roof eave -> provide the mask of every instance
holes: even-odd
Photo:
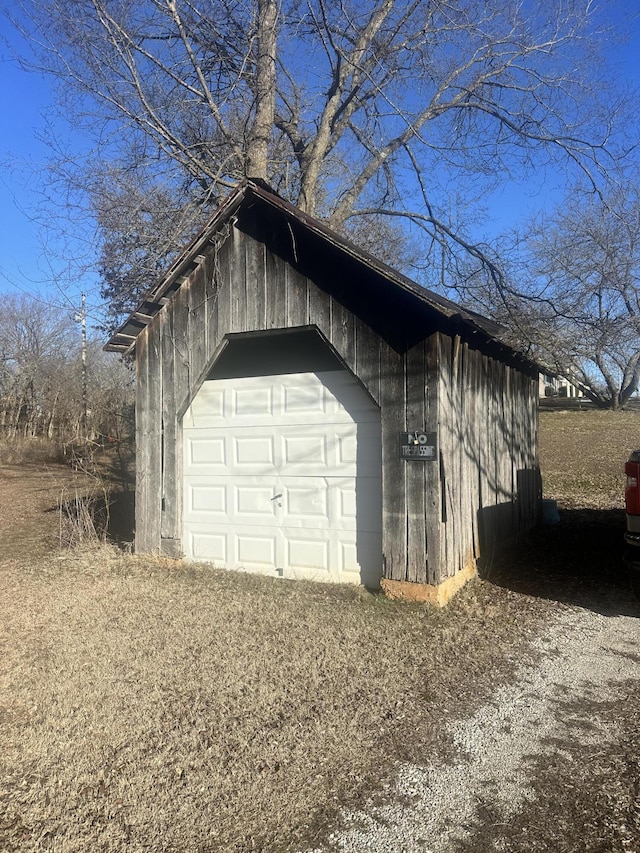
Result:
[[[170,297],[202,262],[205,249],[221,226],[235,214],[249,193],[282,215],[300,224],[320,239],[329,243],[375,273],[430,307],[448,320],[460,323],[487,342],[491,342],[529,369],[539,368],[537,364],[496,337],[504,329],[500,325],[443,297],[420,286],[339,234],[317,219],[305,213],[255,180],[246,180],[227,196],[206,224],[160,279],[145,295],[137,307],[105,345],[106,350],[127,354],[133,352],[139,334],[153,319]]]
[[[159,281],[147,291],[137,307],[116,331],[105,345],[104,350],[130,354],[134,349],[138,334],[151,322],[170,297],[170,292],[177,290],[193,271],[201,264],[205,257],[204,251],[211,240],[213,233],[227,220],[232,216],[241,204],[247,189],[248,184],[242,184],[227,196],[206,224],[181,254],[175,260]],[[134,322],[141,326],[134,337],[124,331]],[[148,307],[154,309],[153,313],[149,313]]]

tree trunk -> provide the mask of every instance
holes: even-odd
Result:
[[[268,180],[269,144],[274,121],[276,80],[277,19],[278,15],[276,0],[258,0],[258,24],[255,90],[256,112],[248,142],[246,165],[246,173],[248,177]]]

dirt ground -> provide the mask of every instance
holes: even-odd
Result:
[[[2,559],[7,560],[25,555],[36,557],[49,553],[59,542],[59,515],[57,511],[58,499],[71,481],[71,475],[66,468],[43,469],[39,466],[14,465],[2,467],[2,499],[0,503],[0,528]]]
[[[555,412],[541,416],[541,454],[546,495],[560,498],[562,524],[534,532],[513,551],[485,567],[485,577],[470,584],[445,611],[394,604],[357,590],[281,582],[136,558],[112,549],[60,550],[59,495],[75,488],[66,469],[22,466],[0,469],[0,781],[0,851],[259,851],[278,853],[315,850],[463,853],[546,851],[602,853],[640,850],[640,746],[638,610],[622,567],[621,464],[640,435],[640,418],[578,419]],[[582,469],[586,447],[593,462]]]

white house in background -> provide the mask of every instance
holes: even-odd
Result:
[[[548,397],[577,398],[583,397],[583,393],[579,387],[564,377],[553,375],[555,374],[539,373],[539,394],[540,398]]]

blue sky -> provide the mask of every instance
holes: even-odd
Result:
[[[0,64],[0,280],[5,288],[8,280],[14,278],[26,287],[29,280],[20,274],[20,264],[28,258],[28,272],[33,273],[33,258],[40,254],[37,226],[29,219],[37,194],[37,172],[45,164],[45,146],[38,142],[37,133],[42,129],[43,113],[47,106],[49,93],[45,81],[34,75],[25,74],[7,56],[6,50],[2,50]]]
[[[35,219],[40,192],[45,189],[47,148],[39,139],[45,128],[49,108],[53,105],[53,96],[47,79],[36,74],[23,72],[11,58],[8,49],[0,45],[0,293],[10,291],[31,293],[68,306],[78,305],[82,289],[88,293],[90,304],[97,305],[99,284],[95,273],[88,271],[79,279],[66,277],[63,264],[56,262],[52,268],[51,254],[45,247],[48,236]],[[542,209],[557,198],[557,183],[552,175],[548,182],[536,181],[511,182],[487,199],[488,219],[479,227],[477,238],[490,236],[520,221],[527,213]],[[625,23],[629,36],[628,44],[611,52],[611,59],[621,79],[640,87],[640,24],[637,17],[640,7],[635,0],[630,0],[626,5],[628,16]],[[0,18],[0,34],[14,41],[15,37],[4,18]]]
[[[57,257],[62,250],[62,244],[51,246],[51,236],[38,220],[38,210],[42,192],[46,190],[46,163],[51,151],[42,140],[54,101],[54,95],[49,80],[40,74],[24,72],[11,57],[8,49],[0,43],[0,292],[14,292],[35,295],[71,309],[80,305],[80,295],[84,290],[88,295],[90,309],[99,303],[99,282],[96,274],[89,271],[79,280],[66,274],[64,264]],[[4,18],[0,17],[0,34],[15,42],[15,37]],[[99,321],[98,313],[94,311],[94,320]]]

